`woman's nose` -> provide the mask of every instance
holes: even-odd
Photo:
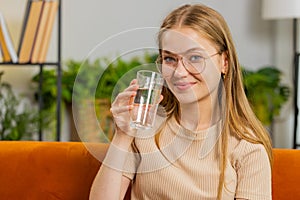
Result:
[[[181,77],[182,76],[187,76],[189,72],[186,70],[184,63],[182,58],[180,59],[178,59],[177,66],[175,70],[174,75],[175,76]]]

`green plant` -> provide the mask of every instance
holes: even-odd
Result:
[[[93,62],[88,60],[84,61],[78,61],[71,59],[64,64],[62,72],[62,102],[68,104],[72,103],[72,99],[80,102],[83,99],[108,99],[110,102],[118,92],[124,89],[135,76],[137,70],[150,67],[154,70],[153,64],[158,54],[152,54],[146,53],[142,56],[138,56],[130,59],[125,59],[120,57],[113,61],[106,57],[99,58]],[[282,73],[278,69],[271,67],[265,67],[256,71],[253,71],[242,68],[243,74],[243,81],[246,94],[255,113],[260,120],[266,125],[270,125],[275,116],[279,115],[282,105],[287,101],[290,94],[290,89],[285,85],[281,83],[281,77]],[[56,94],[56,69],[43,70],[43,78],[42,95],[48,98],[43,98],[44,110],[52,112],[54,117],[55,110]],[[31,81],[38,83],[40,75],[36,74]],[[76,80],[76,87],[73,86]],[[146,62],[151,65],[145,65]]]
[[[136,72],[142,69],[146,69],[157,70],[154,64],[157,56],[157,54],[150,54],[146,52],[143,56],[135,57],[128,60],[123,59],[120,57],[111,63],[106,57],[105,62],[107,67],[101,75],[101,78],[98,83],[96,91],[96,98],[106,98],[110,99],[123,90],[129,85],[130,81],[136,77]]]
[[[40,125],[40,116],[37,110],[33,108],[25,103],[23,98],[16,96],[12,90],[11,85],[7,83],[1,81],[2,76],[4,72],[0,72],[0,140],[11,140],[32,139],[33,133],[37,133]]]
[[[73,86],[79,71],[84,71],[81,75],[79,82],[83,83],[78,85],[80,87],[76,87],[76,91],[80,94],[87,97],[88,90],[89,86],[87,84],[91,85],[95,83],[92,76],[101,67],[98,60],[92,63],[88,61],[84,63],[80,61],[68,60],[64,65],[62,69],[61,86],[61,105],[63,108],[67,108],[67,110],[71,111],[71,106],[73,91]],[[48,113],[42,119],[42,123],[48,123],[47,129],[50,130],[55,129],[56,110],[57,94],[57,70],[54,68],[46,68],[42,71],[42,75],[43,83],[41,88],[42,102],[42,113]],[[36,73],[32,78],[35,100],[38,101],[39,88],[39,84],[40,74]],[[64,115],[64,112],[61,113]]]
[[[62,104],[71,104],[72,100],[72,95],[75,90],[73,89],[74,83],[80,70],[80,77],[77,81],[81,84],[77,84],[76,91],[80,96],[84,96],[86,97],[89,92],[89,88],[91,88],[97,82],[93,78],[94,74],[100,70],[102,70],[100,64],[98,60],[92,63],[87,60],[83,65],[81,61],[70,60],[65,63],[62,70],[61,88]],[[42,102],[43,106],[42,105],[44,111],[48,111],[49,115],[54,116],[55,112],[57,92],[57,73],[56,69],[45,69],[42,73],[43,78],[42,91],[42,96],[44,97]],[[38,100],[38,92],[39,74],[37,74],[32,77],[32,81],[35,85],[34,84],[35,94],[35,99]]]
[[[156,58],[156,54],[145,53],[144,55],[127,59],[120,57],[113,61],[106,57],[99,58],[92,62],[90,60],[80,61],[71,59],[65,62],[62,69],[62,84],[61,88],[62,94],[62,105],[67,105],[69,111],[72,100],[76,102],[77,109],[80,110],[79,106],[84,107],[86,103],[89,105],[88,101],[98,99],[105,100],[99,102],[108,102],[108,104],[101,106],[108,110],[110,106],[109,104],[113,99],[115,94],[124,89],[128,86],[130,80],[135,78],[137,70],[150,67],[154,70],[153,64],[154,64]],[[43,110],[48,113],[48,117],[55,118],[55,114],[57,90],[56,80],[57,81],[56,69],[44,69],[42,73],[43,79],[42,92],[43,98]],[[32,80],[35,85],[35,98],[38,99],[38,92],[39,74],[35,74]],[[100,119],[102,116],[99,106],[95,102],[95,108],[99,121],[105,121],[105,119]],[[70,129],[73,129],[72,124]],[[106,129],[106,126],[101,128]]]
[[[65,63],[62,70],[62,84],[61,88],[62,94],[62,101],[65,103],[71,103],[72,99],[78,101],[89,98],[104,98],[111,99],[113,91],[116,91],[116,85],[123,75],[132,70],[132,72],[126,77],[126,81],[133,79],[135,76],[135,70],[150,66],[145,65],[145,63],[155,63],[156,55],[145,53],[143,57],[134,57],[128,60],[123,59],[120,57],[112,62],[106,57],[99,58],[92,62],[88,60],[82,61],[78,61],[71,59],[66,62]],[[43,98],[43,108],[46,110],[52,108],[55,104],[57,93],[57,84],[56,86],[57,77],[55,69],[47,69],[43,71],[43,76],[42,95],[47,98]],[[36,85],[35,90],[35,98],[37,99],[38,90],[39,74],[35,74],[32,80]],[[117,90],[121,90],[125,88],[127,83],[119,82]],[[76,83],[74,88],[75,81]]]
[[[265,67],[255,71],[248,70],[243,67],[243,81],[247,97],[257,117],[261,120],[264,125],[270,125],[274,119],[274,117],[280,114],[280,110],[283,105],[288,99],[290,95],[290,88],[287,86],[281,83],[281,75],[282,75],[281,71],[273,67]]]

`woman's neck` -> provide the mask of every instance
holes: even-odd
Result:
[[[182,104],[180,105],[181,111],[181,115],[180,124],[186,128],[193,131],[197,131],[206,129],[210,127],[218,121],[221,117],[220,106],[218,101],[217,99],[219,98],[214,98],[208,97],[210,98],[203,99],[196,102],[191,103],[187,104]]]

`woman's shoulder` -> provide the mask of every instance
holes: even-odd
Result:
[[[240,139],[236,137],[230,139],[229,142],[229,156],[232,164],[237,168],[239,167],[250,160],[257,161],[255,162],[260,162],[264,160],[269,161],[267,152],[265,148],[262,144],[257,143],[253,143],[244,139]]]

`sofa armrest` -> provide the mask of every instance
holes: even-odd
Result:
[[[273,149],[274,157],[274,161],[272,179],[272,186],[273,200],[294,199],[300,199],[300,150],[288,149]]]

